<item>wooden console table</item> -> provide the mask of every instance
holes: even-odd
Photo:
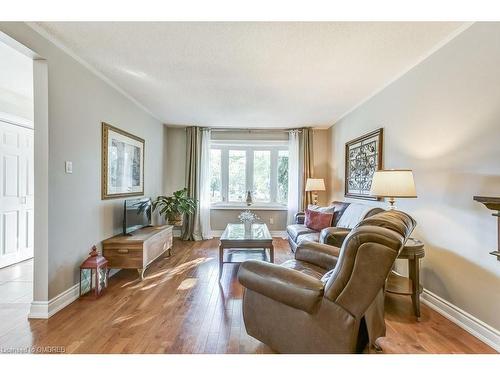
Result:
[[[127,235],[120,234],[103,241],[103,256],[107,259],[109,268],[128,269],[137,269],[142,280],[143,279],[146,268],[156,259],[168,250],[169,257],[172,248],[173,238],[172,232],[173,226],[169,225],[155,226],[142,228]]]
[[[393,271],[389,274],[386,285],[386,292],[411,296],[414,312],[418,320],[420,320],[420,295],[423,289],[420,283],[420,259],[425,256],[424,244],[417,239],[409,238],[398,257],[398,259],[408,259],[408,269],[409,277],[405,277]]]

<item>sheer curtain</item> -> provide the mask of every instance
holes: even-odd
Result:
[[[299,202],[300,198],[299,189],[299,130],[293,130],[289,132],[289,149],[288,172],[288,203],[287,224],[292,224],[294,221],[294,216],[299,210]]]
[[[211,141],[211,129],[203,129],[202,132],[201,142],[200,179],[200,195],[199,199],[200,221],[201,239],[211,239],[212,237],[211,233],[210,218],[210,151]]]

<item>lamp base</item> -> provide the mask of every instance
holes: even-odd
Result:
[[[314,191],[312,192],[313,204],[314,205],[318,205],[318,193]]]
[[[389,201],[388,211],[389,210],[397,210],[397,208],[395,204],[395,198],[393,197],[389,197],[388,201]]]

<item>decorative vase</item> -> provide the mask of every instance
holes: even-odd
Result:
[[[252,199],[251,191],[247,191],[247,193],[246,202],[247,206],[251,206],[253,202]]]

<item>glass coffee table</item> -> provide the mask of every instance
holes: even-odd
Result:
[[[267,260],[266,250],[269,249],[269,261],[274,264],[274,249],[271,235],[265,223],[253,223],[250,231],[245,231],[244,224],[239,224],[229,223],[226,227],[220,239],[219,250],[219,280],[222,275],[223,267],[224,263],[240,263],[245,260],[254,259]],[[226,260],[224,253],[226,249],[229,254]]]

